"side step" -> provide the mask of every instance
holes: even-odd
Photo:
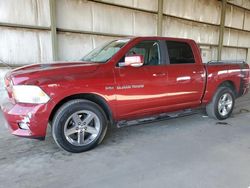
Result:
[[[119,128],[130,126],[153,122],[176,118],[178,117],[182,117],[199,113],[200,111],[197,109],[186,109],[186,110],[174,112],[168,113],[164,113],[157,115],[144,118],[133,120],[122,120],[116,123],[116,126]]]

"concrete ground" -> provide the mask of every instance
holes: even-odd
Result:
[[[249,188],[250,182],[250,94],[237,101],[237,106],[234,112],[233,117],[221,123],[199,114],[181,118],[126,128],[111,130],[102,144],[94,150],[85,153],[77,154],[73,154],[62,151],[55,145],[50,134],[44,142],[11,136],[5,126],[0,126],[0,187],[18,188],[41,187],[93,187],[118,188],[139,187],[143,188],[147,187],[182,188]],[[1,114],[0,121],[3,125],[3,119]]]

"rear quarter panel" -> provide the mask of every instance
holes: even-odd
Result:
[[[238,93],[240,88],[240,84],[241,76],[242,76],[241,69],[239,64],[223,64],[225,65],[219,64],[212,64],[210,65],[205,65],[207,72],[207,85],[204,96],[203,100],[203,104],[205,104],[209,103],[212,99],[216,91],[220,85],[227,81],[229,81],[233,84],[235,88],[237,93]]]

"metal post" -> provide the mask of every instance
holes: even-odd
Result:
[[[157,14],[158,12],[157,23],[157,34],[158,36],[162,36],[162,32],[163,18],[163,0],[158,0],[158,10]]]
[[[221,60],[222,52],[223,45],[224,35],[225,22],[226,10],[227,0],[222,0],[221,18],[220,24],[219,39],[218,50],[217,59],[218,61]]]
[[[247,56],[246,61],[249,65],[250,63],[250,48],[248,48],[247,51]]]
[[[50,0],[50,15],[51,27],[50,25],[51,33],[52,50],[53,61],[54,59],[54,61],[58,60],[58,51],[57,34],[56,17],[56,0]]]

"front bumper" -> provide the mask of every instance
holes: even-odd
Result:
[[[7,101],[1,105],[1,108],[3,112],[5,118],[7,122],[9,128],[12,134],[17,136],[33,138],[40,139],[44,139],[46,135],[46,131],[49,120],[49,115],[46,109],[47,109],[47,105],[41,104],[37,105],[31,104],[14,104],[9,101]]]

